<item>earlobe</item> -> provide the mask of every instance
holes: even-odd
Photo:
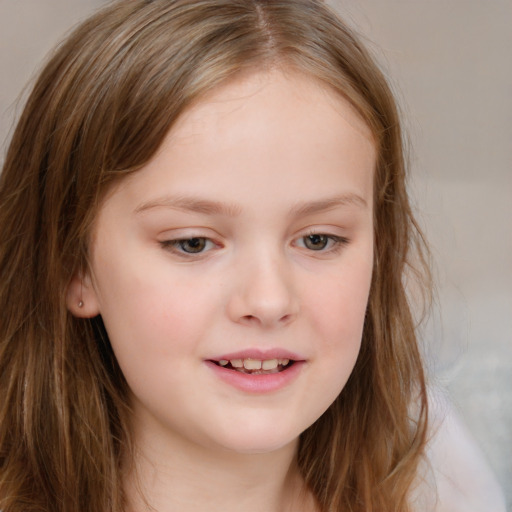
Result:
[[[73,316],[80,318],[91,318],[97,316],[100,312],[96,293],[88,276],[83,276],[82,273],[77,273],[72,279],[68,287],[66,299],[67,308]]]

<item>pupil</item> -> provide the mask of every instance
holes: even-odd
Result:
[[[319,250],[323,249],[327,246],[328,240],[328,236],[319,234],[314,234],[306,237],[305,242],[306,247],[313,250]]]
[[[182,249],[186,252],[192,253],[196,253],[201,252],[204,248],[207,241],[203,238],[196,237],[189,239],[180,241],[180,245]]]

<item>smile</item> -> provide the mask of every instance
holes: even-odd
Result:
[[[224,368],[246,374],[259,375],[278,373],[293,365],[294,361],[287,358],[277,358],[261,360],[261,359],[246,358],[244,359],[230,359],[232,360],[222,359],[218,361],[212,361],[216,364]]]
[[[287,387],[301,375],[308,362],[302,355],[279,348],[264,350],[254,348],[222,355],[204,361],[212,371],[214,375],[225,383],[246,393],[257,394],[276,392]]]

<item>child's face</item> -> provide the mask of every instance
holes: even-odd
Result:
[[[108,196],[97,217],[91,250],[91,280],[83,282],[84,315],[101,314],[118,360],[132,392],[135,430],[157,443],[191,442],[196,445],[246,452],[264,452],[288,445],[326,410],[345,385],[358,356],[371,278],[373,255],[372,184],[375,153],[369,130],[345,101],[300,74],[257,73],[222,87],[192,108],[174,126],[157,156],[145,167],[120,183]],[[245,366],[271,368],[259,374],[232,368],[246,361]],[[284,359],[296,361],[286,367]]]

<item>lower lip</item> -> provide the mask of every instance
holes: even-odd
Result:
[[[207,366],[213,370],[216,376],[228,384],[244,392],[258,394],[269,393],[277,391],[289,385],[299,374],[304,364],[304,360],[295,362],[286,369],[277,373],[267,374],[247,374],[234,370],[222,367],[210,361],[206,361]]]

